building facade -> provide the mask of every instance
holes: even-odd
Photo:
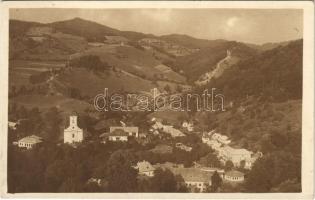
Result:
[[[83,131],[82,129],[78,127],[77,122],[77,116],[73,116],[75,115],[71,116],[70,117],[70,123],[68,128],[64,129],[64,143],[68,143],[70,144],[74,143],[78,143],[82,142],[84,138],[83,137]]]
[[[138,127],[134,127],[122,126],[116,126],[114,127],[110,127],[110,133],[111,133],[116,130],[122,130],[128,133],[128,135],[133,137],[138,138],[139,136],[139,132],[138,134],[139,130]]]
[[[34,147],[36,145],[42,142],[42,138],[35,135],[30,135],[32,136],[28,136],[23,138],[18,141],[18,147],[23,148],[30,149]]]
[[[143,175],[151,177],[155,176],[154,175],[155,168],[147,161],[143,160],[145,161],[138,162],[136,166],[134,168],[138,170],[139,175]]]
[[[234,170],[230,171],[226,173],[225,174],[224,179],[231,182],[243,182],[244,180],[244,173]]]
[[[229,160],[233,162],[233,165],[238,167],[240,166],[242,161],[246,162],[244,167],[247,168],[247,166],[251,166],[251,154],[253,153],[245,149],[236,149],[229,146],[225,146],[221,148],[220,148],[218,152],[220,158],[223,163],[224,163]]]
[[[117,141],[126,142],[128,141],[128,138],[129,134],[123,130],[119,129],[117,129],[109,133],[108,138],[109,141],[115,141],[113,142]]]

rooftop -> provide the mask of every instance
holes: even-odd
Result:
[[[111,127],[110,128],[110,132],[112,132],[116,130],[123,130],[129,132],[138,132],[138,127],[133,127],[129,126],[131,127],[117,126],[113,126]]]
[[[32,136],[28,136],[23,138],[18,141],[18,142],[29,143],[35,144],[38,143],[42,142],[42,138],[38,136],[34,135],[30,135]]]
[[[108,136],[128,136],[129,134],[123,130],[119,129],[117,129],[113,131],[108,134]]]
[[[138,162],[135,168],[139,170],[140,173],[145,172],[153,171],[156,169],[147,161],[140,161],[142,162]]]
[[[201,169],[191,168],[170,168],[171,171],[176,175],[181,175],[185,181],[186,182],[206,182],[204,183],[211,181],[211,179],[213,172],[205,171],[199,170]]]
[[[225,173],[226,176],[235,177],[243,177],[244,175],[244,173],[234,170],[230,171]]]
[[[245,149],[236,149],[229,146],[225,146],[221,148],[223,149],[221,150],[227,151],[232,154],[250,154],[253,153]]]
[[[105,132],[100,135],[98,136],[102,138],[105,137],[106,137],[110,134],[107,132]]]

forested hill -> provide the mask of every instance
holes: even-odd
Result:
[[[280,46],[274,49],[266,51],[258,55],[245,60],[241,61],[234,66],[226,70],[220,78],[211,80],[207,87],[214,87],[220,89],[224,95],[230,99],[241,99],[247,96],[259,96],[263,98],[268,98],[268,100],[279,102],[291,99],[302,99],[302,73],[303,69],[302,65],[303,53],[303,40],[296,40],[285,46]]]

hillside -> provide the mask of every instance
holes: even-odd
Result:
[[[74,19],[46,24],[51,27],[52,27],[61,32],[73,35],[80,36],[85,38],[89,41],[103,41],[105,35],[116,35],[119,31],[103,25],[91,21],[80,19],[82,18],[74,18]]]
[[[77,88],[80,92],[82,96],[86,95],[92,98],[97,94],[104,93],[104,89],[108,88],[110,93],[115,92],[124,92],[128,91],[129,92],[148,91],[155,86],[149,81],[144,79],[119,72],[115,72],[111,71],[106,73],[96,73],[88,71],[89,70],[78,68],[80,69],[74,69],[66,72],[57,77],[56,81],[58,81],[63,84],[67,88]]]
[[[208,87],[214,87],[219,88],[226,97],[231,100],[239,99],[239,100],[252,95],[273,101],[282,101],[290,99],[302,99],[302,76],[303,40],[298,40],[290,43],[286,46],[281,46],[264,52],[254,57],[241,61],[237,64],[224,72],[221,77],[211,81],[208,85]]]
[[[257,51],[241,43],[235,42],[225,42],[213,47],[207,47],[193,54],[183,57],[179,58],[172,64],[184,71],[189,80],[193,81],[198,79],[201,75],[214,69],[219,61],[225,58],[228,50],[232,51],[233,56],[241,60],[246,59],[257,54]]]
[[[269,43],[265,43],[260,45],[254,44],[247,44],[249,47],[262,51],[270,50],[277,47],[281,46],[285,46],[291,42],[293,41],[283,41],[285,42]]]
[[[226,42],[225,40],[217,39],[219,40],[214,40],[198,39],[187,35],[175,34],[171,34],[169,35],[164,35],[160,37],[161,39],[166,41],[175,43],[179,44],[188,48],[198,48],[200,49],[208,47],[213,47],[217,46]]]
[[[83,56],[92,55],[98,56],[103,62],[113,67],[115,71],[120,71],[131,76],[136,76],[145,79],[153,81],[162,80],[179,83],[186,83],[186,78],[174,71],[169,67],[161,63],[161,61],[157,59],[149,52],[127,45],[122,46],[108,45],[103,45],[105,46],[95,48],[91,48],[85,51],[72,55],[73,58],[78,58]]]
[[[70,54],[81,51],[87,48],[88,43],[85,38],[73,35],[58,31],[46,24],[42,24],[30,22],[25,22],[13,20],[10,20],[10,26],[9,30],[10,34],[9,47],[9,55],[10,59],[37,60],[65,60]]]
[[[122,31],[115,29],[109,27],[98,23],[83,19],[79,18],[74,18],[74,19],[57,22],[52,23],[48,24],[49,26],[53,27],[57,30],[68,34],[80,36],[85,38],[90,42],[103,42],[104,40],[104,36],[108,35],[109,36],[119,36],[117,35],[123,36],[129,39],[129,40],[136,41],[142,38],[150,36],[154,36],[153,35],[130,31]]]
[[[40,27],[45,25],[40,23],[34,22],[29,22],[17,20],[9,20],[9,35],[10,39],[17,38],[17,37],[25,35],[28,30],[32,27],[36,26]]]

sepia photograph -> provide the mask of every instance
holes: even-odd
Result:
[[[304,128],[304,106],[313,101],[313,89],[305,97],[305,87],[313,88],[313,62],[306,66],[305,55],[314,60],[313,54],[306,53],[305,32],[305,8],[296,6],[288,8],[238,7],[153,7],[100,7],[96,8],[43,6],[39,7],[10,6],[7,15],[7,105],[6,119],[3,123],[5,129],[6,194],[41,193],[141,193],[191,193],[196,194],[205,193],[210,196],[214,194],[235,193],[302,194],[305,180],[302,166],[312,166],[303,164],[305,152],[303,138],[309,142],[306,148],[313,150],[312,125]],[[307,172],[310,179],[313,175],[312,168]],[[307,110],[313,113],[313,104]],[[314,123],[308,114],[309,123]],[[305,80],[311,80],[306,86]]]

